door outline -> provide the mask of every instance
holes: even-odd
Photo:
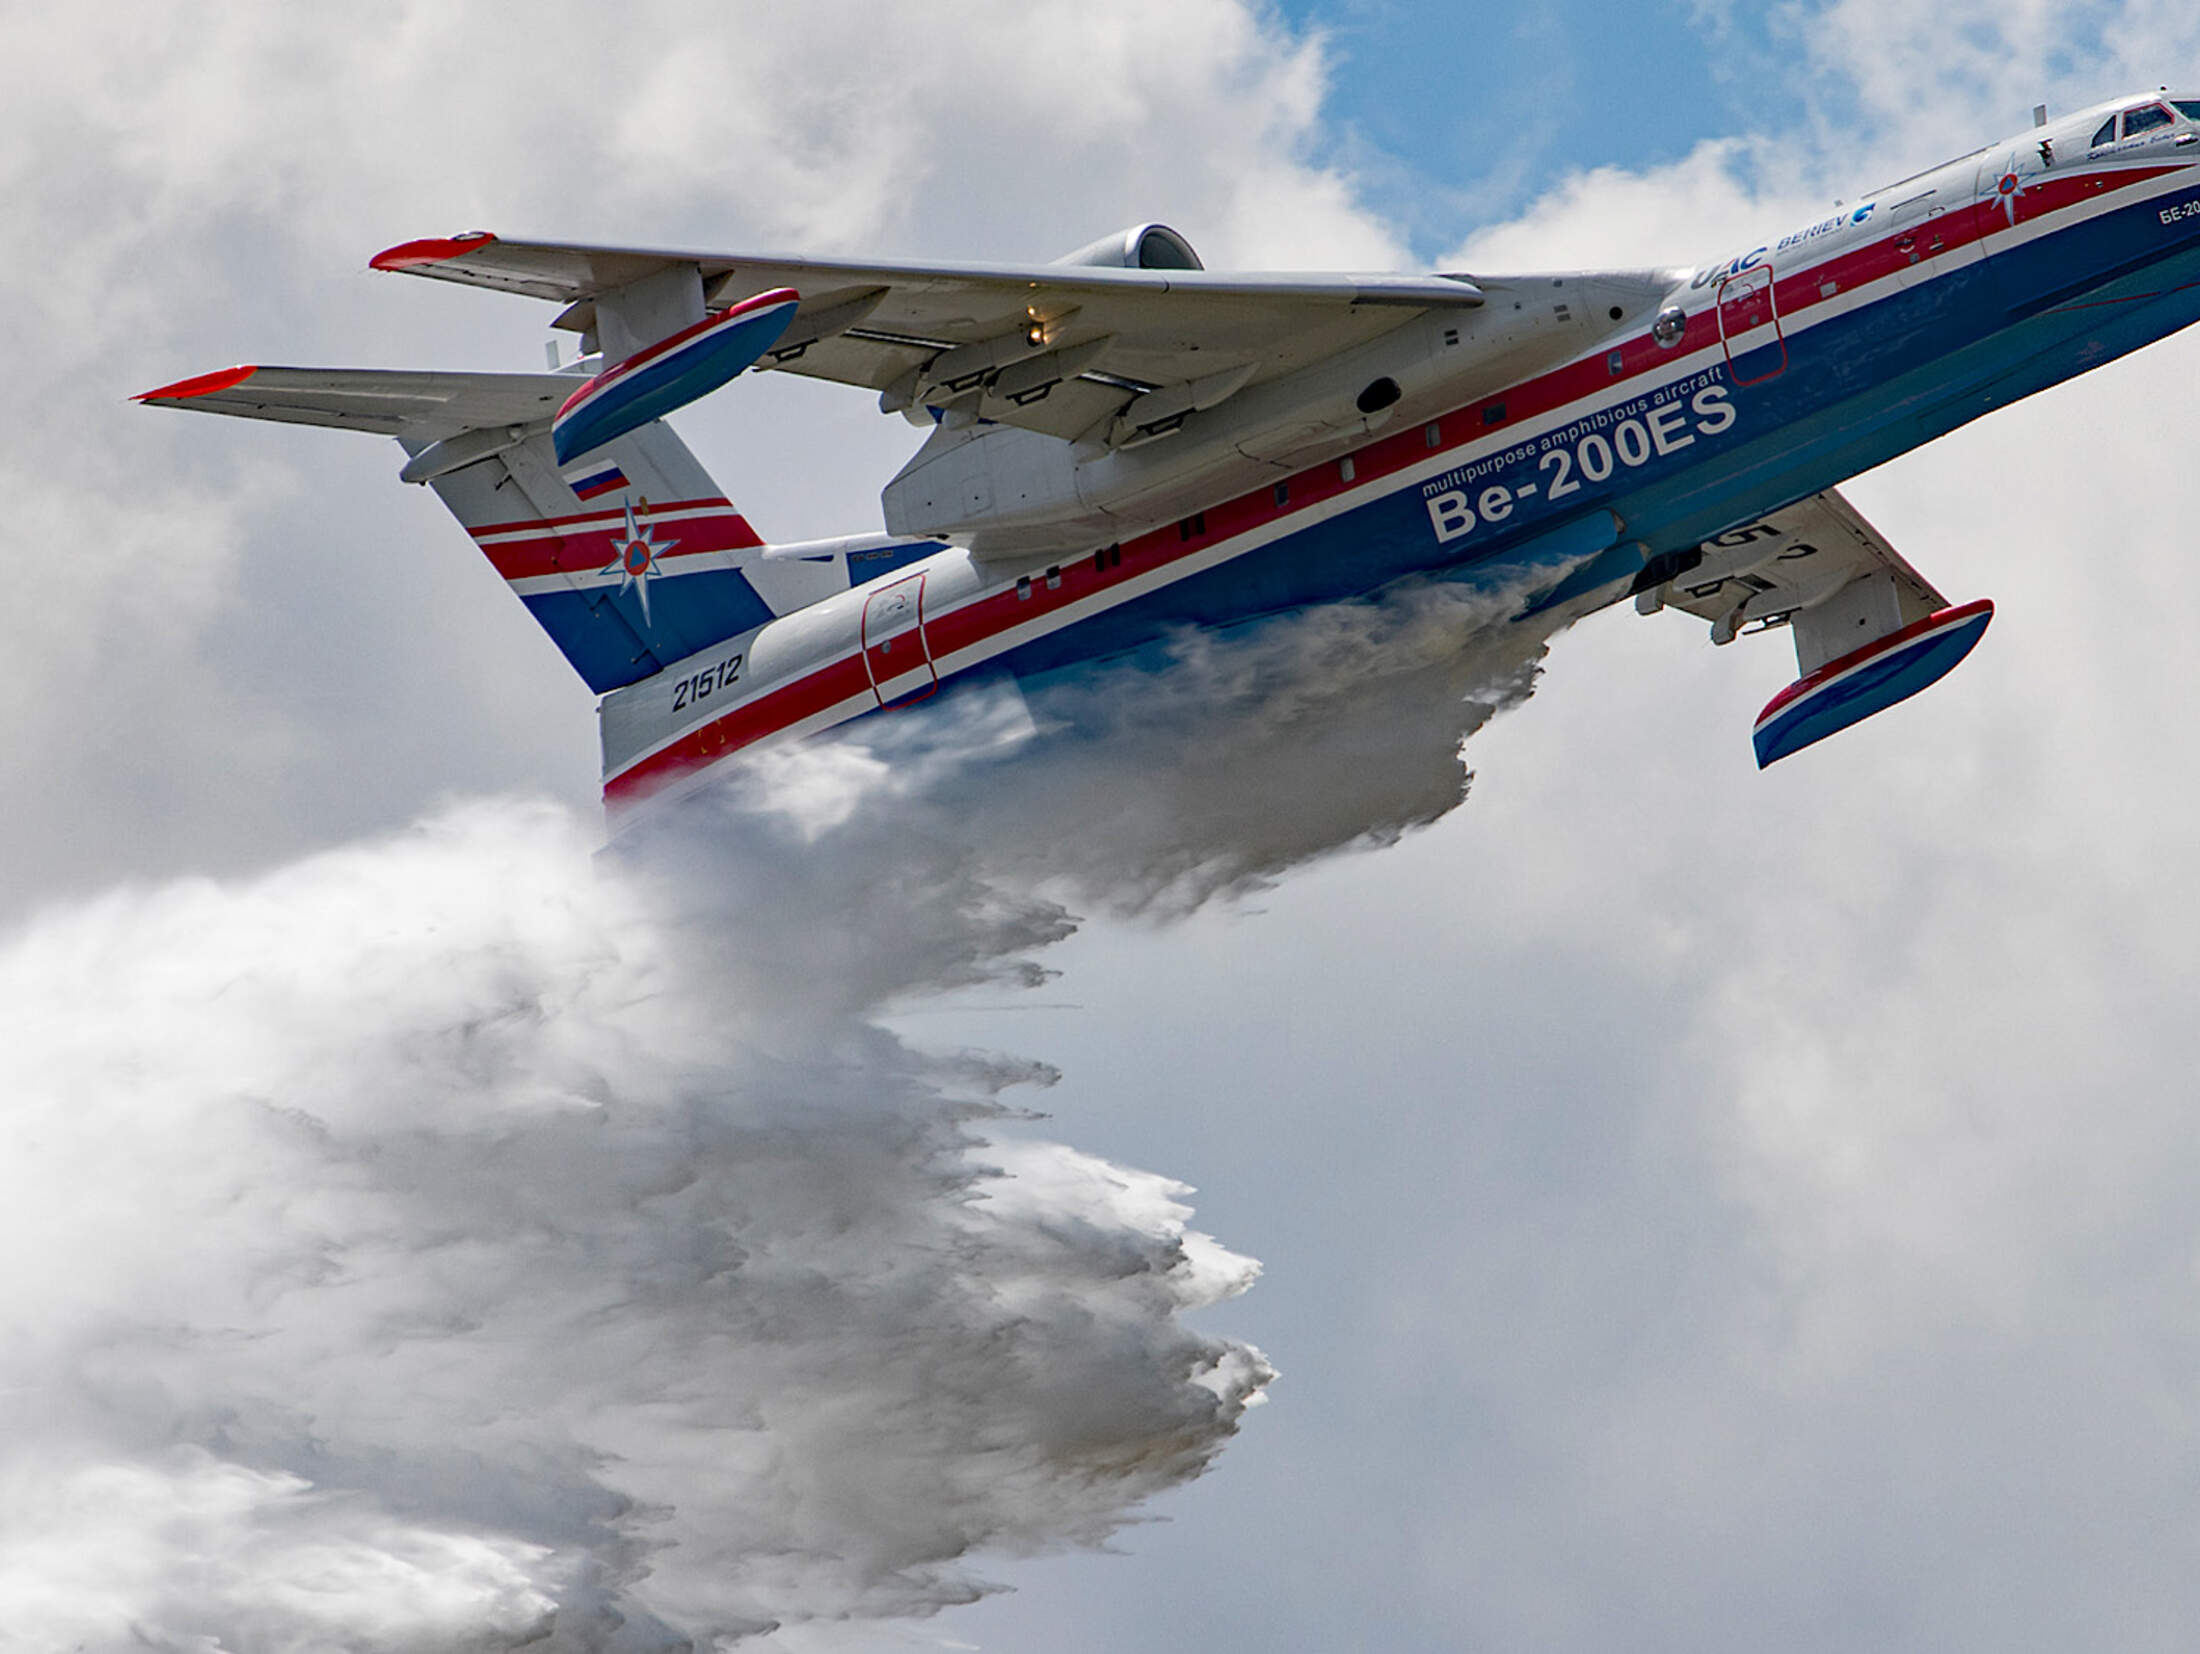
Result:
[[[1777,284],[1771,264],[1736,273],[1720,285],[1716,306],[1721,338],[1732,383],[1738,386],[1760,384],[1783,372],[1787,364],[1786,342],[1777,307]],[[1742,348],[1740,355],[1746,360],[1763,351],[1775,351],[1770,369],[1744,377],[1737,369],[1734,338],[1730,333],[1730,313],[1746,304],[1753,305],[1761,293],[1766,317],[1734,329],[1734,334],[1745,335],[1771,325],[1772,339]]]
[[[866,673],[879,707],[900,706],[928,697],[938,689],[938,671],[930,648],[924,605],[925,570],[882,585],[866,597],[861,620],[860,651]],[[886,685],[918,671],[918,663],[896,669],[885,659],[902,638],[914,635],[926,682],[895,692],[890,701]]]

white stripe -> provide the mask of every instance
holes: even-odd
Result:
[[[615,562],[598,569],[559,571],[541,575],[509,578],[507,584],[520,597],[618,584],[625,576]],[[763,547],[750,547],[737,550],[729,549],[659,555],[655,564],[665,577],[739,569],[761,558]]]
[[[490,534],[474,534],[477,544],[485,547],[513,542],[558,537],[571,537],[624,526],[624,514],[623,509],[585,515],[553,525],[545,522]],[[670,510],[653,510],[637,514],[637,523],[670,523],[712,518],[740,518],[739,509],[726,505],[714,505]]]

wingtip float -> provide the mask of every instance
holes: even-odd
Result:
[[[1995,612],[1991,599],[1982,599],[1939,611],[1829,663],[1780,691],[1758,715],[1752,738],[1760,770],[1923,691],[1958,665],[1980,641]]]
[[[694,401],[729,382],[754,363],[787,331],[800,301],[794,289],[778,288],[750,297],[654,343],[585,383],[560,407],[551,426],[555,458],[561,466]]]

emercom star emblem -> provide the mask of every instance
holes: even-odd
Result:
[[[2020,221],[2022,199],[2029,186],[2038,179],[2041,169],[2031,165],[2019,152],[2008,156],[2002,169],[1990,186],[1989,200],[2002,211],[2010,228],[2016,228]]]
[[[614,558],[598,573],[607,574],[616,571],[620,576],[619,593],[634,592],[638,597],[645,624],[651,623],[648,583],[660,575],[660,558],[679,543],[675,538],[658,539],[656,525],[644,521],[638,526],[634,501],[625,502],[624,535],[613,540]],[[646,498],[642,503],[646,512]]]

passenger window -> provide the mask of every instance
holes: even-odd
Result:
[[[2099,147],[2112,143],[2116,135],[2116,117],[2111,117],[2096,131],[2091,141],[2091,147]]]
[[[2127,139],[2139,134],[2170,124],[2172,120],[2170,113],[2159,105],[2151,105],[2145,108],[2125,112],[2123,119],[2123,136]]]

